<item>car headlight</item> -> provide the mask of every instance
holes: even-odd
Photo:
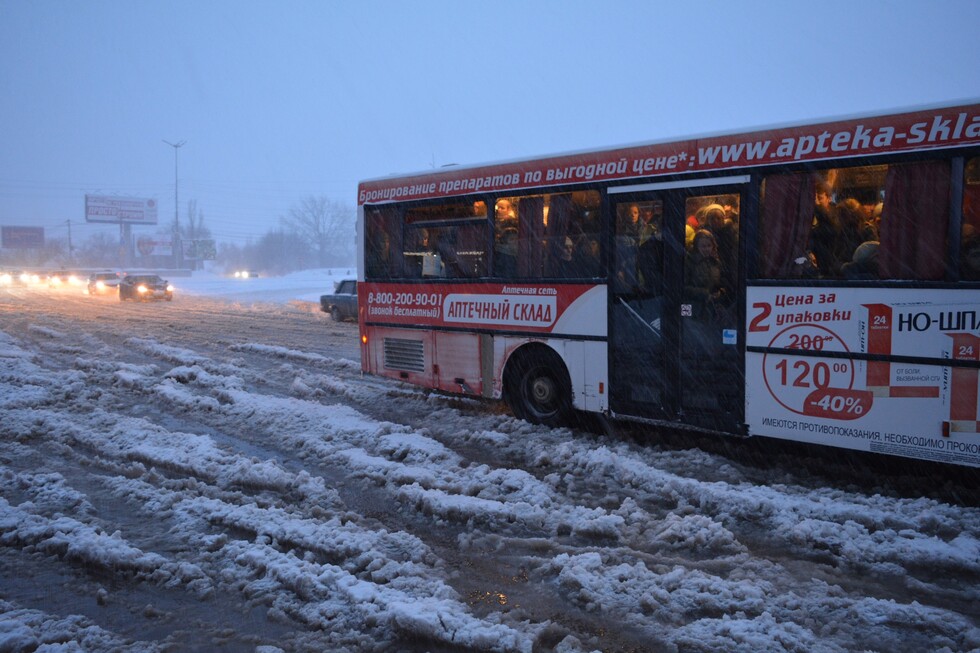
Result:
[[[103,290],[107,287],[106,286],[104,282],[100,280],[101,281],[97,281],[95,285],[98,290]]]
[[[166,287],[166,291],[172,293],[174,290],[174,286],[169,284]]]
[[[141,284],[137,287],[137,291],[140,293],[145,293],[149,290],[146,286]]]

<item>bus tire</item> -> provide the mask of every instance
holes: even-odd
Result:
[[[517,352],[508,366],[506,389],[506,401],[516,416],[532,423],[553,426],[566,424],[572,409],[571,396],[571,384],[568,373],[563,362],[557,354],[543,346],[536,346]]]

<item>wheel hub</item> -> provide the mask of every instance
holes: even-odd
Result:
[[[549,404],[553,400],[555,393],[555,389],[554,384],[550,378],[544,377],[537,377],[532,383],[530,388],[532,397],[537,404],[545,405]]]

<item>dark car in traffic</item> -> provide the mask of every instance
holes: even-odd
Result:
[[[161,299],[172,302],[174,289],[170,283],[157,275],[141,275],[127,275],[120,280],[118,287],[120,301],[130,300],[145,301]]]
[[[357,282],[353,279],[343,279],[336,284],[334,293],[321,295],[320,300],[321,311],[329,313],[334,321],[341,321],[345,319],[356,319],[358,314],[357,293]]]

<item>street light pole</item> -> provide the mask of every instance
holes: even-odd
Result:
[[[174,148],[175,166],[175,222],[173,242],[175,261],[175,267],[179,268],[182,264],[182,250],[180,241],[179,222],[178,185],[178,149],[186,143],[186,139],[176,143],[172,143],[163,139],[164,143]]]

